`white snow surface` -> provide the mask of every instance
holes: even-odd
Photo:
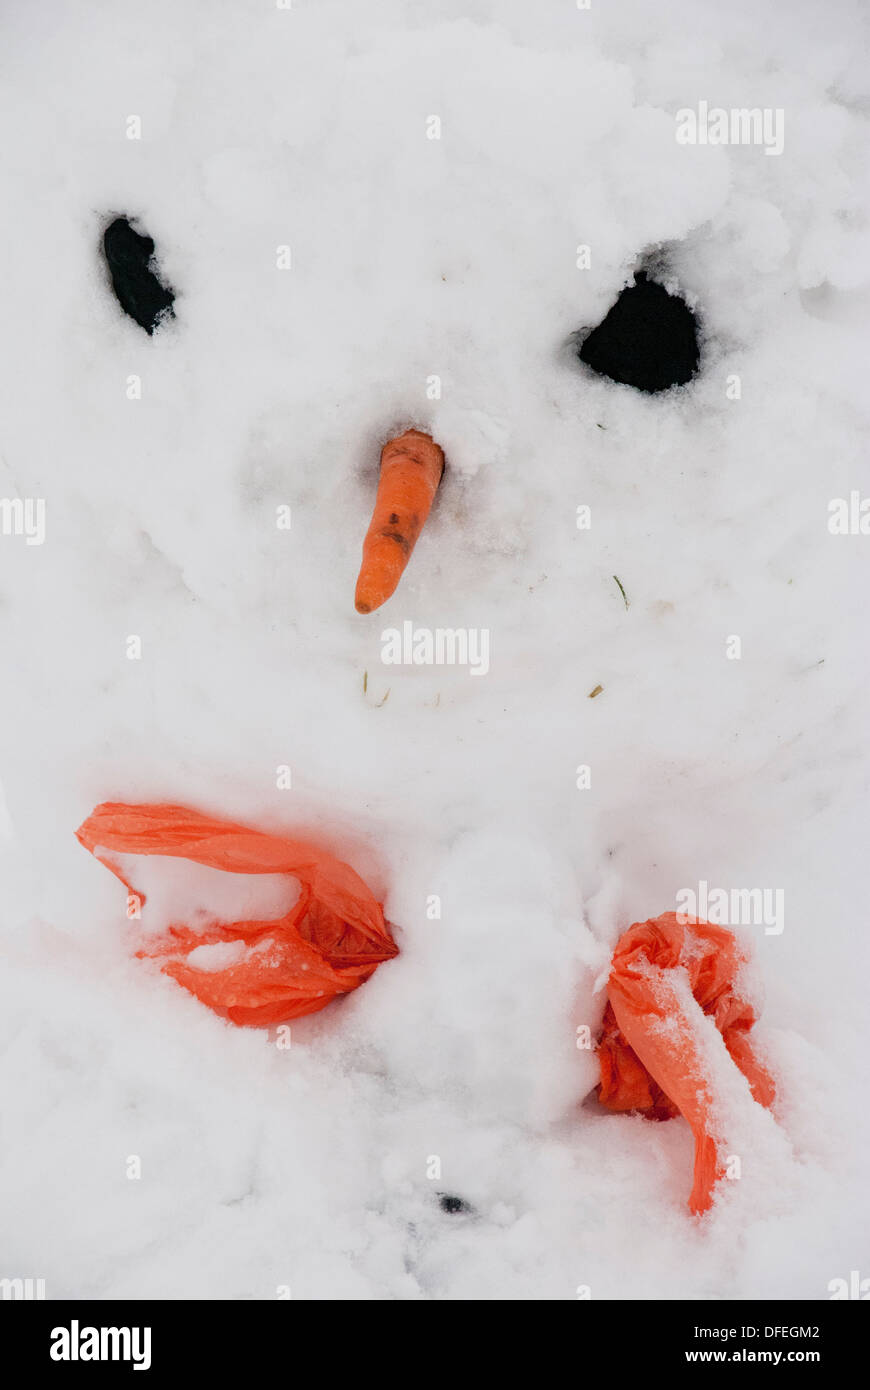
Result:
[[[867,537],[828,534],[828,501],[867,487],[867,12],[851,0],[595,1],[587,12],[567,0],[264,0],[16,3],[2,17],[0,495],[46,499],[45,543],[0,535],[0,628],[3,644],[0,1277],[45,1277],[48,1296],[268,1299],[416,1300],[631,1298],[828,1298],[828,1281],[867,1267],[865,795]],[[347,999],[279,1033],[228,1025],[134,953],[123,889],[71,833],[101,800],[172,801],[321,842],[354,866],[383,900],[402,953]],[[598,1027],[609,952],[626,926],[674,908],[676,892],[700,882],[785,890],[785,931],[746,928],[763,1015],[754,1035],[779,1087],[772,1118],[730,1077],[743,1172],[701,1220],[688,1215],[693,1145],[686,1124],[607,1114],[595,1103],[596,1055],[574,1046],[577,1026]],[[570,335],[597,322],[650,251],[698,311],[705,335],[701,375],[686,389],[651,397],[595,376],[572,357]],[[353,611],[354,585],[384,439],[409,424],[434,433],[449,463],[433,512],[395,597],[368,618]],[[119,310],[99,251],[102,228],[119,212],[139,217],[177,294],[176,318],[150,338]],[[382,665],[381,631],[404,623],[491,631],[491,670]],[[786,148],[678,146],[674,115],[698,104],[783,108]],[[473,1211],[444,1213],[437,1194],[459,1195]],[[271,881],[263,915],[287,909]]]

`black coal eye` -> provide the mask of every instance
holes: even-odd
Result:
[[[469,1213],[474,1209],[460,1197],[450,1194],[442,1193],[437,1196],[439,1196],[439,1205],[443,1211],[450,1214]]]
[[[698,327],[696,316],[683,299],[670,293],[661,285],[639,271],[633,284],[623,289],[601,323],[586,336],[576,355],[592,370],[615,381],[649,393],[659,392],[690,381],[697,371],[699,360]]]
[[[153,259],[155,247],[152,237],[137,232],[124,216],[115,219],[107,228],[103,237],[103,249],[111,275],[114,292],[123,310],[151,335],[162,318],[173,315],[174,293],[160,281]]]

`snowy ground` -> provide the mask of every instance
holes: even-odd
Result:
[[[49,1297],[273,1298],[281,1285],[301,1299],[573,1299],[582,1285],[596,1298],[827,1297],[830,1280],[870,1269],[867,1235],[865,824],[866,537],[829,534],[828,501],[867,487],[866,19],[857,3],[642,3],[504,0],[234,0],[74,1],[3,7],[1,495],[46,499],[45,544],[0,535],[4,933],[0,1007],[0,1277],[45,1277]],[[169,800],[323,839],[382,893],[402,954],[348,1000],[294,1025],[289,1051],[266,1032],[231,1028],[132,954],[121,888],[71,833],[98,801]],[[686,1125],[607,1115],[594,1104],[595,1055],[575,1048],[575,1028],[601,1020],[600,973],[625,926],[674,907],[677,891],[699,883],[785,890],[785,931],[748,928],[765,1005],[756,1037],[779,1083],[775,1117],[752,1116],[743,1175],[700,1222],[686,1212],[693,1146]],[[704,322],[703,372],[686,391],[649,398],[592,375],[571,357],[569,335],[598,322],[644,253],[658,245]],[[396,597],[369,618],[353,612],[353,590],[382,440],[407,423],[434,432],[449,464],[435,509]],[[177,296],[177,319],[150,339],[117,308],[97,248],[115,213],[141,216]],[[491,630],[491,670],[382,666],[380,632],[403,623]],[[785,150],[677,145],[674,114],[699,103],[784,109]],[[457,1194],[475,1211],[445,1214],[436,1194]],[[292,530],[276,529],[279,505],[292,506]]]

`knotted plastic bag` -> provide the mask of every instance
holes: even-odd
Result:
[[[301,895],[289,913],[280,919],[213,924],[197,932],[182,924],[173,925],[136,954],[164,961],[161,969],[212,1009],[236,1024],[266,1026],[320,1010],[338,995],[348,993],[367,980],[380,963],[398,954],[379,903],[360,877],[346,864],[312,844],[268,834],[237,823],[216,819],[176,805],[106,803],[99,805],[75,833],[80,843],[111,870],[142,905],[146,899],[131,886],[111,854],[168,855],[237,874],[290,874],[301,883]],[[244,958],[219,970],[201,971],[188,964],[185,958],[199,946],[241,941],[247,947]]]
[[[753,1051],[748,1035],[757,1017],[752,1006],[741,994],[737,977],[746,957],[733,933],[724,928],[668,912],[658,918],[631,926],[622,936],[614,952],[608,986],[608,1000],[599,1047],[601,1078],[599,1101],[613,1111],[641,1111],[650,1119],[666,1120],[681,1113],[689,1123],[695,1138],[694,1182],[688,1205],[694,1213],[705,1211],[712,1205],[714,1185],[724,1173],[715,1121],[716,1089],[703,1044],[702,1014],[712,1018],[734,1063],[747,1079],[754,1100],[767,1107],[774,1101],[774,1082]]]

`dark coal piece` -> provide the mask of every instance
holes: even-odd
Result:
[[[163,316],[173,316],[174,293],[161,282],[152,263],[155,247],[154,241],[148,236],[137,233],[124,216],[114,220],[104,232],[103,249],[110,271],[114,291],[123,310],[151,335]]]
[[[439,1204],[442,1210],[449,1214],[469,1213],[474,1209],[461,1198],[457,1196],[449,1194],[439,1194]]]
[[[649,393],[659,392],[690,381],[697,371],[699,360],[698,329],[696,316],[681,298],[668,293],[664,287],[640,272],[632,285],[623,290],[603,320],[585,339],[578,352],[579,359],[599,374]]]

